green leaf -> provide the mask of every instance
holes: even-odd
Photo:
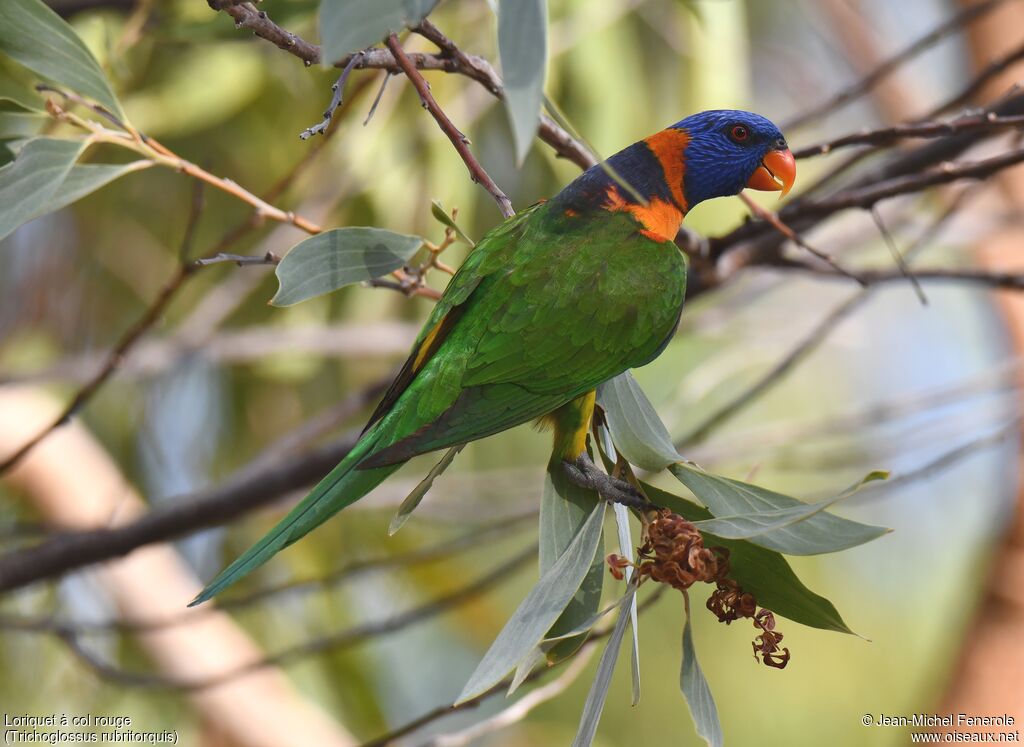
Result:
[[[640,698],[639,643],[637,599],[634,595],[630,609],[630,625],[632,633],[631,667],[632,681],[632,705],[638,705]],[[634,561],[633,545],[630,532],[628,508],[616,502],[613,506],[617,529],[619,549],[620,554],[630,562]],[[634,571],[631,566],[627,566],[624,570],[625,579],[627,583],[631,582]]]
[[[548,465],[541,502],[539,533],[539,569],[542,576],[555,564],[600,501],[596,492],[582,488],[568,480],[560,463]],[[545,638],[559,638],[593,616],[600,605],[605,574],[602,550],[603,543],[599,541],[589,570],[570,602],[548,632]],[[547,648],[546,652],[549,662],[559,661],[574,653],[588,636],[581,634]]]
[[[517,165],[521,165],[531,146],[539,125],[539,119],[544,96],[543,90],[547,55],[547,0],[500,0],[498,12],[498,44],[504,82],[505,101],[512,130]]]
[[[691,465],[678,463],[671,466],[670,470],[717,518],[743,516],[768,513],[767,525],[777,520],[777,526],[749,539],[756,544],[791,555],[809,555],[834,552],[868,542],[890,531],[886,528],[863,524],[834,515],[817,506],[807,504],[785,495],[743,482],[707,473]],[[786,523],[795,515],[803,515],[799,523]],[[779,521],[779,510],[785,513]]]
[[[460,703],[480,694],[496,684],[534,649],[572,599],[590,568],[601,536],[605,502],[598,502],[567,548],[526,596],[497,637],[473,673],[455,703]]]
[[[62,139],[38,138],[28,142],[19,152],[14,161],[0,168],[0,239],[4,238],[25,222],[50,210],[55,196],[84,147],[84,142]]]
[[[762,539],[774,533],[780,541],[784,541],[784,534],[781,530],[808,519],[841,500],[848,498],[869,482],[887,479],[888,472],[874,471],[850,488],[836,495],[817,502],[808,504],[804,503],[786,508],[715,518],[696,523],[698,529],[731,539]]]
[[[680,678],[680,688],[687,702],[699,736],[711,747],[721,747],[724,740],[716,705],[708,684],[698,662],[693,640],[688,596],[686,598],[686,618],[682,639],[682,658]]]
[[[629,610],[636,593],[636,586],[630,583],[627,593],[620,604],[618,617],[600,661],[583,709],[577,734],[571,747],[589,747],[592,743],[604,706],[625,631],[630,619]]]
[[[759,546],[745,540],[727,540],[702,531],[705,547],[723,546],[729,551],[730,575],[746,590],[754,595],[760,605],[797,623],[820,629],[853,634],[831,601],[807,588],[797,576],[785,558],[779,553]],[[713,516],[707,509],[681,497],[647,484],[642,484],[645,494],[656,504],[669,509],[693,523],[705,520]]]
[[[0,110],[0,139],[4,140],[14,138],[33,137],[40,131],[44,123],[50,118],[46,115],[35,112],[17,111],[6,111]]]
[[[414,489],[403,501],[389,525],[388,536],[394,535],[405,523],[433,485],[434,480],[448,468],[458,453],[464,448],[464,444],[449,449]]]
[[[597,397],[606,417],[613,441],[618,450],[631,464],[650,471],[658,472],[681,459],[666,428],[632,374],[628,371],[599,386]]]
[[[123,117],[122,109],[98,63],[71,26],[39,0],[3,0],[0,4],[0,51],[44,78],[66,87],[101,104],[117,115]]]
[[[289,306],[319,295],[331,292],[344,286],[382,276],[402,267],[423,244],[422,238],[369,227],[347,227],[328,230],[303,241],[294,247],[277,266],[276,271],[280,286],[270,304],[277,306]]]
[[[474,248],[475,242],[468,237],[458,225],[452,216],[448,214],[443,205],[437,200],[431,200],[431,211],[434,218],[444,225],[452,229],[457,237],[469,246]]]
[[[414,26],[429,14],[439,0],[321,0],[319,22],[322,47],[322,64],[329,66],[346,55],[363,49],[379,42],[390,33]]]
[[[142,160],[124,164],[78,164],[74,165],[56,191],[50,198],[45,208],[35,213],[33,218],[58,210],[77,201],[123,176],[152,166],[154,162]]]

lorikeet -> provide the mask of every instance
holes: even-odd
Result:
[[[695,114],[625,149],[582,174],[551,200],[539,203],[500,224],[482,238],[450,282],[415,343],[409,357],[350,453],[276,526],[211,582],[191,604],[209,599],[367,493],[413,456],[479,439],[541,417],[554,425],[554,457],[563,460],[571,478],[613,500],[630,501],[630,488],[596,469],[585,450],[597,385],[657,357],[677,327],[684,298],[687,262],[673,241],[688,210],[706,199],[737,194],[744,188],[789,191],[795,177],[795,162],[778,127],[763,117],[743,111],[719,110]]]

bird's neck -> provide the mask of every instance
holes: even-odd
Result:
[[[636,143],[608,158],[604,165],[598,164],[590,168],[559,193],[553,200],[571,214],[583,214],[598,210],[630,213],[642,226],[641,232],[657,241],[673,240],[688,209],[684,188],[685,166],[684,150],[689,141],[687,134],[681,130],[669,128]]]

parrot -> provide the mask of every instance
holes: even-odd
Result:
[[[606,380],[655,360],[673,336],[681,316],[687,277],[687,257],[673,241],[689,209],[709,199],[736,195],[745,188],[787,194],[796,179],[795,161],[779,128],[763,116],[740,110],[711,110],[697,113],[631,145],[582,173],[553,197],[529,207],[490,230],[470,252],[439,298],[407,358],[350,452],[282,520],[210,582],[189,605],[207,601],[379,485],[409,459],[425,453],[459,446],[534,420],[553,427],[553,460],[561,460],[569,479],[607,499],[629,504],[638,497],[635,487],[599,471],[587,452],[587,436],[594,410],[596,388]]]

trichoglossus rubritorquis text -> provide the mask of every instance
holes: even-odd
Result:
[[[454,275],[421,332],[409,356],[351,452],[268,533],[212,581],[191,604],[211,598],[377,486],[411,457],[476,440],[542,417],[554,427],[554,460],[563,460],[571,478],[613,499],[628,501],[629,488],[599,472],[585,452],[597,386],[631,368],[646,365],[663,350],[678,324],[684,298],[687,262],[673,241],[688,210],[704,200],[738,194],[743,188],[788,192],[795,178],[795,162],[778,127],[763,117],[743,111],[719,110],[698,113],[632,145],[583,173],[554,197],[513,216],[486,234]]]

